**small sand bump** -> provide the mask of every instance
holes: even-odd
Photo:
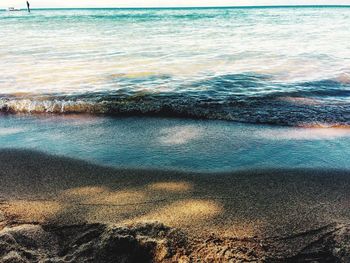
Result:
[[[110,191],[106,192],[103,192],[100,194],[89,199],[89,202],[93,203],[112,204],[119,204],[119,205],[131,203],[145,202],[147,200],[147,196],[144,192],[140,191],[120,191],[112,192],[114,191],[108,192]]]
[[[82,198],[91,197],[102,193],[108,191],[108,189],[104,187],[92,186],[87,186],[83,187],[80,187],[68,189],[63,191],[62,194],[63,197],[66,197],[74,199],[78,199]]]
[[[8,215],[12,218],[17,219],[22,222],[45,222],[55,217],[63,208],[62,204],[58,202],[54,201],[28,201],[22,200],[20,201],[12,201],[8,202],[8,206],[4,210],[6,215]]]
[[[154,212],[145,215],[138,218],[132,219],[129,223],[134,221],[139,222],[147,221],[148,222],[157,221],[162,222],[167,225],[174,227],[178,227],[186,225],[192,225],[199,221],[210,219],[223,212],[223,206],[218,202],[210,200],[200,200],[190,199],[188,200],[178,201],[165,206]]]
[[[159,183],[154,183],[149,185],[149,189],[154,190],[164,191],[177,192],[184,192],[189,191],[194,188],[193,187],[190,183],[186,182],[157,182]]]

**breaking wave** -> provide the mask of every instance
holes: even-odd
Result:
[[[225,120],[241,122],[310,127],[317,126],[350,126],[350,81],[344,81],[344,77],[317,81],[287,84],[275,82],[265,75],[247,74],[232,74],[219,76],[209,79],[198,81],[174,91],[168,92],[132,91],[128,89],[115,91],[95,92],[67,95],[57,94],[35,95],[29,94],[16,95],[6,94],[0,95],[0,111],[8,113],[48,113],[57,114],[82,113],[124,116],[159,116]]]

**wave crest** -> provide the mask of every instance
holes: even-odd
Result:
[[[350,85],[343,81],[325,80],[293,84],[278,84],[272,82],[265,76],[240,75],[226,75],[192,84],[186,91],[155,93],[148,92],[140,93],[128,91],[90,93],[71,95],[9,95],[0,95],[0,111],[10,113],[46,113],[59,114],[78,113],[101,114],[121,116],[135,115],[140,116],[160,116],[225,120],[252,123],[258,123],[309,127],[350,126]]]

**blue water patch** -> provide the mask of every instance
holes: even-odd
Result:
[[[22,148],[43,151],[47,153],[77,158],[108,166],[134,168],[178,169],[183,170],[206,171],[227,171],[247,169],[274,168],[326,168],[349,169],[348,155],[350,157],[350,134],[348,129],[308,129],[237,124],[223,121],[209,121],[174,119],[148,118],[98,118],[84,115],[56,116],[1,116],[0,123],[0,148]]]

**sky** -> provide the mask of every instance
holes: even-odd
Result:
[[[350,5],[350,0],[29,0],[32,8],[53,7],[59,8],[72,7],[178,7],[201,6],[240,6],[275,5]],[[25,7],[25,0],[0,0],[0,8],[14,7],[19,8]]]

